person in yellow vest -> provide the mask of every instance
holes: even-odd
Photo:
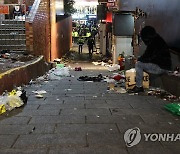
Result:
[[[77,31],[75,29],[74,34],[74,42],[77,42],[77,39],[79,35]]]
[[[89,38],[90,38],[91,34],[89,31],[86,33],[86,37]]]

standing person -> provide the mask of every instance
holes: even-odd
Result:
[[[78,46],[79,44],[78,49],[80,55],[82,52],[83,47],[84,43],[84,41],[82,37],[81,36],[78,40]]]
[[[131,90],[129,90],[130,94],[131,92],[134,93],[143,92],[144,90],[142,85],[143,79],[143,71],[144,71],[151,74],[163,74],[169,72],[167,71],[171,69],[171,58],[170,54],[169,49],[166,43],[160,35],[156,33],[156,32],[154,28],[150,26],[145,26],[141,31],[140,36],[142,40],[145,44],[147,46],[145,51],[143,55],[139,58],[135,65],[136,75],[136,86]]]
[[[87,42],[89,53],[89,57],[92,58],[93,48],[95,44],[95,42],[93,38],[91,37],[90,36]]]

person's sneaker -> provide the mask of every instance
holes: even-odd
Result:
[[[144,92],[144,88],[142,87],[138,87],[136,86],[132,89],[128,90],[128,93],[135,93]]]

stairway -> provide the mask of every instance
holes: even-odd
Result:
[[[26,44],[25,27],[25,21],[13,20],[2,20],[4,21],[0,21],[0,51],[3,50],[9,50],[15,52],[22,52],[26,50]]]

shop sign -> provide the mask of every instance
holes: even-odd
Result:
[[[9,14],[9,5],[0,5],[0,14]]]

